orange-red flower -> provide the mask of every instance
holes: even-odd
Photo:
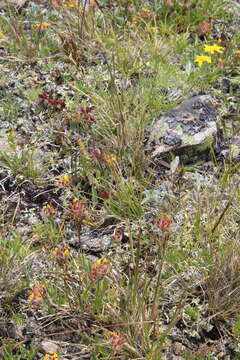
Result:
[[[80,201],[80,200],[76,198],[72,201],[71,210],[71,211],[75,218],[78,218],[76,219],[81,220],[84,216],[86,212],[87,205],[86,202]]]
[[[93,281],[101,280],[110,270],[112,266],[112,264],[108,259],[104,258],[96,261],[92,266],[91,272],[89,274],[89,278]]]
[[[49,204],[45,205],[44,205],[42,209],[42,212],[46,215],[55,215],[56,211],[56,208]]]
[[[160,229],[165,232],[169,232],[170,231],[170,227],[171,221],[167,216],[161,216],[157,218],[156,217],[155,222],[154,220],[156,226]]]
[[[29,304],[35,307],[39,307],[43,304],[45,295],[46,295],[46,290],[44,286],[40,284],[36,285],[31,289],[29,293],[28,300]]]
[[[124,345],[126,341],[124,337],[120,335],[115,332],[109,332],[109,341],[112,347],[116,350],[120,348]]]

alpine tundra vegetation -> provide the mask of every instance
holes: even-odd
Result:
[[[240,150],[240,4],[237,0],[0,0],[0,334],[0,360],[57,360],[106,359],[167,360],[240,359],[240,186],[239,170]]]

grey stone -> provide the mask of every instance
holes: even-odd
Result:
[[[5,8],[9,6],[11,6],[17,9],[18,10],[24,7],[28,2],[28,0],[0,0],[0,8]]]
[[[181,161],[193,162],[199,159],[200,161],[202,155],[206,155],[214,144],[214,141],[217,135],[216,115],[215,108],[213,104],[213,98],[209,95],[197,95],[185,101],[171,110],[161,115],[154,123],[150,129],[146,147],[148,151],[153,159],[167,159],[171,153],[180,156]]]
[[[88,233],[81,235],[80,240],[77,236],[72,236],[70,240],[68,241],[69,245],[74,247],[75,248],[80,248],[87,251],[92,251],[90,252],[96,253],[104,251],[112,247],[112,241],[110,237],[110,236],[105,235],[95,236],[96,235],[91,233]]]
[[[6,323],[0,323],[0,339],[2,336],[2,338],[6,337],[7,338],[11,338],[17,340],[19,340],[23,338],[22,331],[21,327],[19,325],[12,322],[8,322]]]
[[[13,153],[13,149],[11,148],[9,144],[6,136],[0,133],[0,152],[4,152],[8,154],[9,155]]]
[[[40,345],[40,351],[45,354],[50,354],[57,353],[59,350],[59,346],[55,343],[51,341],[42,341]]]

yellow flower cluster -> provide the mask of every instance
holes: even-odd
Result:
[[[153,15],[153,14],[150,10],[146,8],[142,8],[140,12],[141,17],[145,19],[148,19],[152,17]]]
[[[212,55],[216,53],[221,54],[223,53],[223,47],[222,47],[217,44],[212,44],[214,45],[205,45],[204,48],[204,52],[209,53]],[[212,59],[211,56],[201,55],[200,55],[195,58],[194,62],[196,62],[200,68],[202,66],[204,62],[208,63],[212,63]]]
[[[116,155],[112,154],[104,154],[104,159],[109,166],[110,166],[114,165],[117,161],[117,159]]]
[[[59,179],[57,179],[56,183],[58,186],[62,186],[65,187],[69,186],[70,182],[70,178],[69,175],[65,174],[66,175],[62,175]]]
[[[100,258],[102,259],[98,259],[95,263],[95,265],[98,265],[102,264],[107,263],[111,265],[112,265],[110,261],[109,260],[105,258]]]
[[[213,44],[215,45],[205,45],[204,48],[204,52],[212,54],[216,53],[214,52],[221,54],[223,53],[223,47],[222,47],[217,44]]]
[[[55,248],[53,252],[57,257],[60,254],[65,258],[69,257],[70,253],[70,248],[66,246],[61,247],[63,248]]]
[[[59,358],[57,354],[55,353],[51,353],[53,354],[45,354],[45,355],[42,360],[59,360]]]
[[[199,55],[201,56],[197,56],[194,61],[195,62],[197,63],[200,68],[204,62],[211,63],[212,61],[211,57],[209,56]]]
[[[34,27],[35,31],[42,31],[47,30],[50,26],[51,28],[51,24],[50,24],[46,22],[42,22],[42,23],[35,24]]]

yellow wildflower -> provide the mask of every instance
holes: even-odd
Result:
[[[88,152],[84,143],[81,139],[77,139],[76,141],[78,146],[80,150],[83,155],[88,156]]]
[[[153,14],[150,10],[146,8],[142,8],[140,12],[141,17],[145,19],[148,19],[152,17],[153,15]]]
[[[48,354],[50,353],[46,354],[45,355],[42,360],[59,360],[59,358],[57,354],[56,353]]]
[[[110,261],[109,260],[105,258],[100,258],[102,259],[98,259],[95,263],[97,265],[107,263],[111,265],[112,265]]]
[[[195,62],[197,63],[200,68],[204,62],[211,63],[212,61],[211,57],[207,56],[199,55],[201,56],[197,56],[194,61]]]
[[[117,161],[117,159],[116,155],[112,154],[104,154],[104,159],[109,166],[110,166],[114,165]]]
[[[70,178],[69,175],[64,175],[60,177],[57,181],[57,185],[59,185],[65,187],[69,186],[70,182]]]
[[[213,44],[215,45],[205,45],[204,47],[204,51],[208,53],[213,54],[216,52],[220,54],[223,53],[223,47],[222,47],[217,44]]]
[[[50,26],[51,28],[51,24],[50,24],[46,22],[41,22],[43,23],[35,24],[34,27],[35,31],[42,31],[47,30]]]

